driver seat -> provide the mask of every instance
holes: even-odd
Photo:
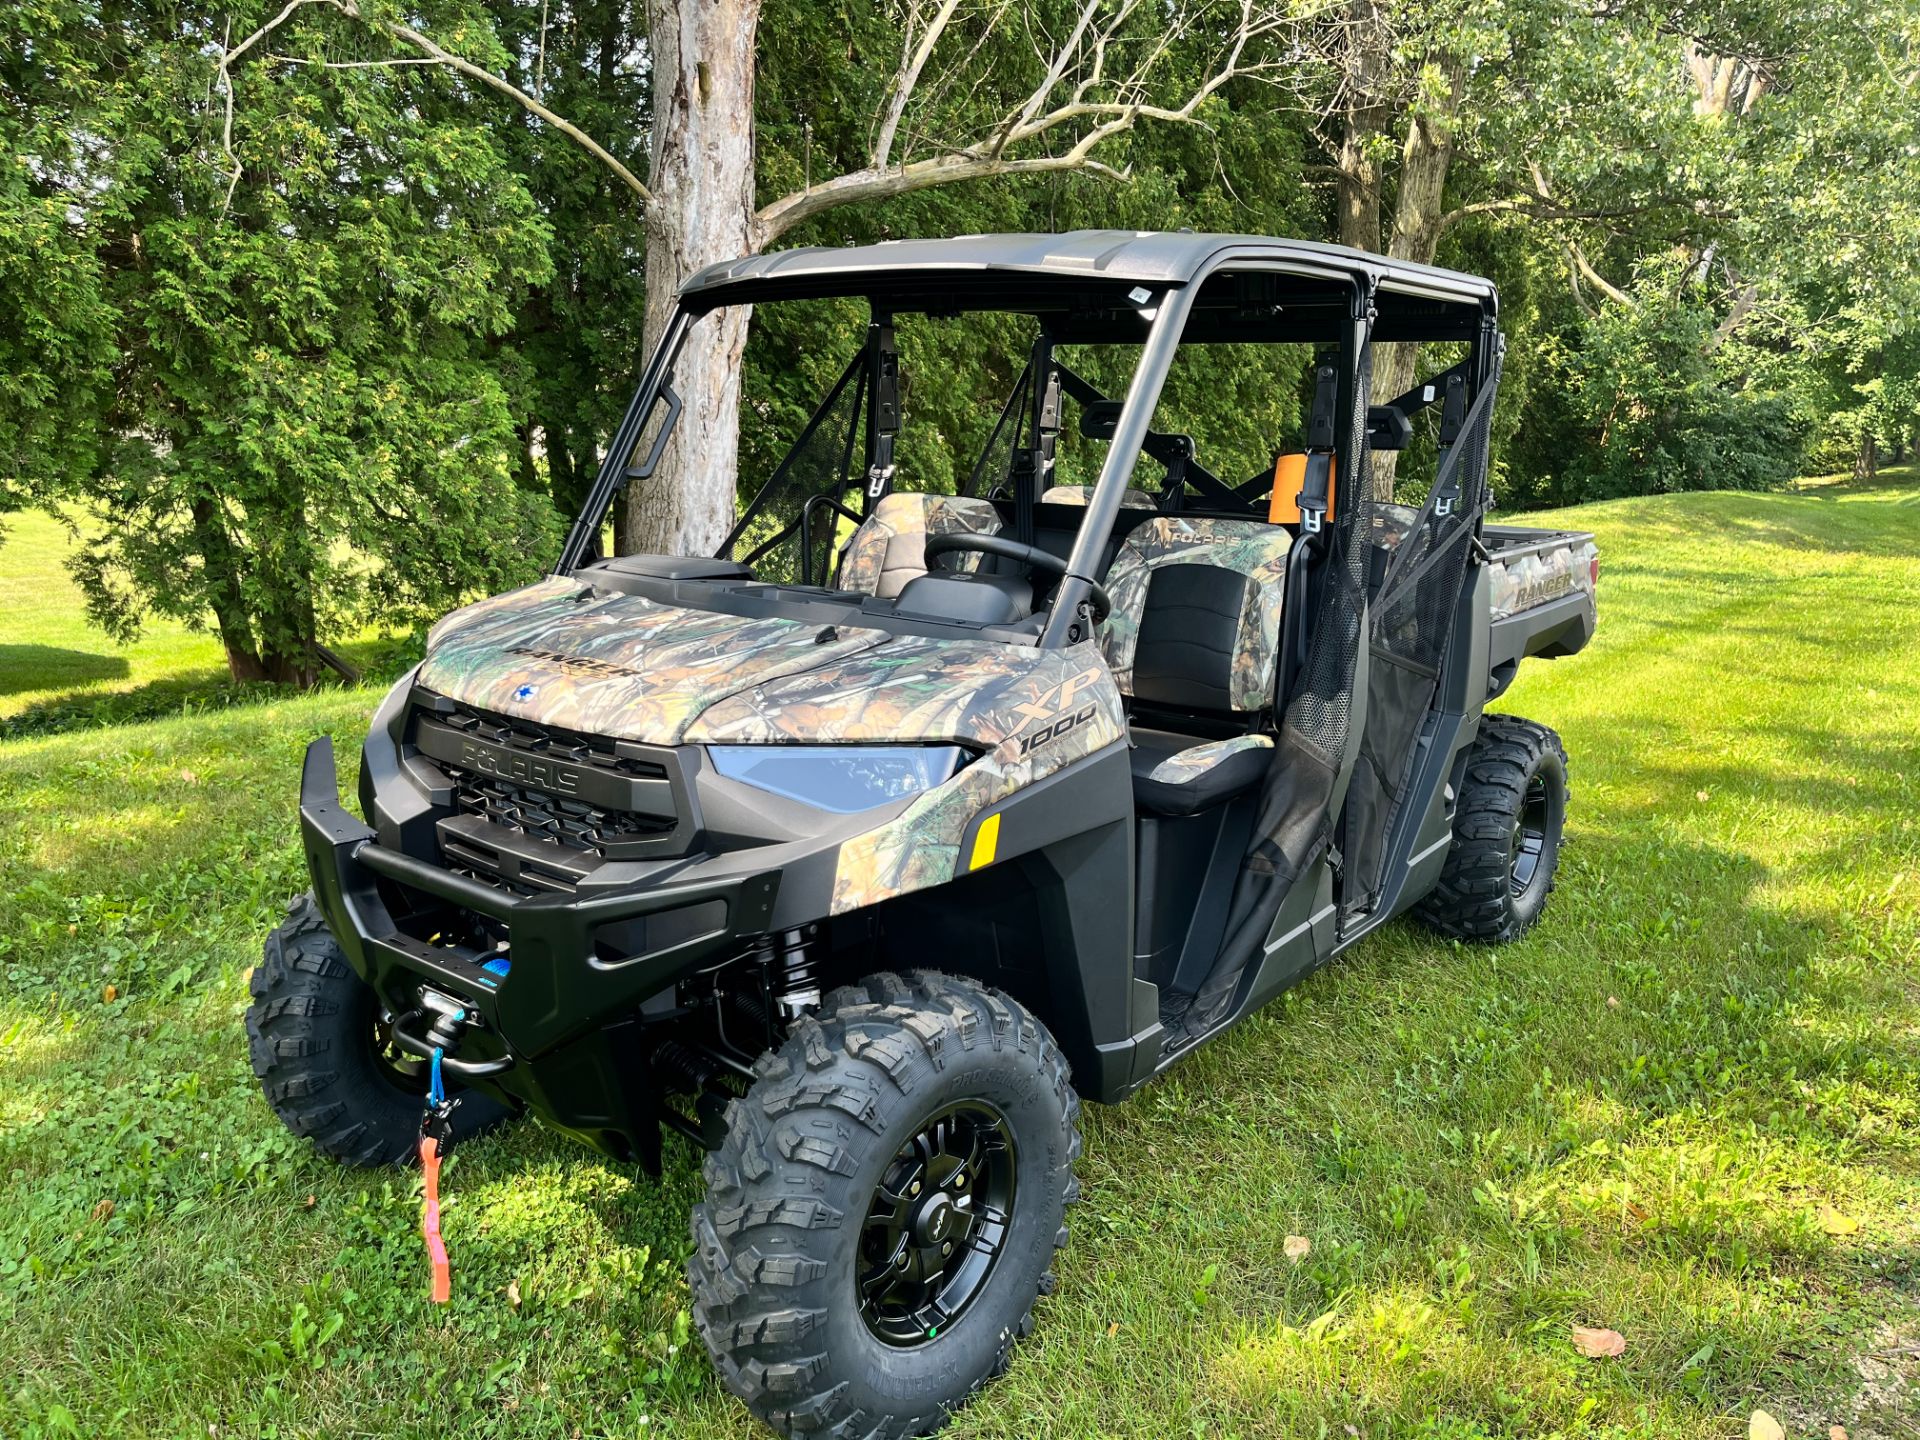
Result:
[[[996,534],[1002,529],[1002,520],[991,502],[981,498],[893,491],[879,499],[841,551],[837,589],[864,593],[879,599],[896,599],[911,580],[930,573],[924,550],[929,536],[957,533]],[[954,557],[952,569],[975,571],[984,557],[971,554]]]

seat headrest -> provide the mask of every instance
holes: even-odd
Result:
[[[1262,710],[1272,703],[1287,561],[1294,539],[1285,528],[1259,521],[1229,518],[1156,516],[1132,530],[1109,568],[1105,583],[1113,608],[1101,631],[1104,652],[1124,694],[1136,695],[1134,667],[1149,606],[1167,611],[1156,627],[1171,647],[1180,634],[1164,622],[1183,618],[1201,627],[1204,614],[1236,601],[1239,607],[1229,634],[1208,625],[1205,637],[1196,628],[1191,644],[1208,640],[1229,651],[1228,672],[1216,689],[1219,697],[1193,700],[1194,708],[1223,708],[1245,713]],[[1171,586],[1154,585],[1155,577],[1174,567],[1197,566],[1227,572],[1241,583],[1185,576]],[[1186,671],[1189,680],[1200,681],[1199,659],[1184,667],[1170,655],[1153,660]],[[1152,698],[1178,703],[1161,694]]]
[[[896,598],[909,580],[928,572],[924,546],[929,536],[959,533],[992,534],[1002,529],[999,515],[991,503],[981,498],[894,491],[881,498],[849,540],[842,554],[838,583],[840,589],[863,592],[879,598]],[[979,555],[956,556],[956,569],[970,570],[978,566]]]

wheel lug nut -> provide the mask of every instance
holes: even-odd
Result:
[[[953,1247],[951,1242],[945,1242],[942,1246],[942,1251],[943,1255],[951,1254]]]
[[[921,1191],[921,1183],[917,1180],[911,1183],[909,1191],[909,1195],[917,1196]]]

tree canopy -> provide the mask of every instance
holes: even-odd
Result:
[[[870,6],[738,0],[748,114],[729,127],[696,114],[725,67],[682,0],[465,0],[196,4],[150,0],[24,0],[0,15],[0,507],[58,505],[85,538],[76,569],[99,623],[124,634],[153,612],[217,625],[236,675],[311,679],[325,639],[379,617],[405,623],[538,570],[590,477],[637,375],[674,271],[726,247],[1090,225],[1238,230],[1326,238],[1493,275],[1509,342],[1495,484],[1507,506],[1679,489],[1775,485],[1809,467],[1871,467],[1910,452],[1920,428],[1920,2],[1591,4],[1583,0],[1308,0],[1265,7],[1214,0],[885,0]],[[763,318],[710,360],[739,376],[740,464],[717,483],[752,489],[851,348],[859,317],[825,305]],[[1011,382],[1003,360],[926,335],[910,351],[905,421],[956,449]],[[1285,365],[1168,395],[1196,433],[1294,413]],[[686,217],[711,214],[714,177],[673,180],[717,145],[745,144],[738,231],[691,232]],[[1441,362],[1407,347],[1383,347],[1381,390]],[[654,534],[695,535],[707,523],[657,492]]]

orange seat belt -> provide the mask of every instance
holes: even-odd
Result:
[[[1331,454],[1313,455],[1303,452],[1289,452],[1276,457],[1273,486],[1270,498],[1268,521],[1275,524],[1298,525],[1302,521],[1301,498],[1307,489],[1310,468],[1324,469],[1324,477],[1320,481],[1319,490],[1325,497],[1325,514],[1331,518],[1335,504],[1335,484],[1334,458]]]
[[[1269,520],[1275,523],[1298,524],[1303,534],[1316,534],[1334,513],[1335,493],[1335,409],[1337,390],[1337,370],[1329,364],[1316,367],[1313,399],[1308,421],[1305,451],[1276,457],[1273,491],[1270,499]]]

